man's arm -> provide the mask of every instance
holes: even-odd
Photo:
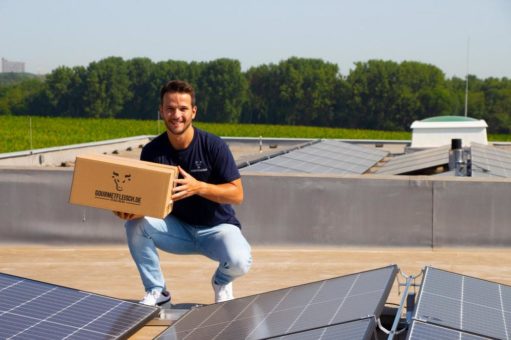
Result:
[[[179,167],[178,168],[183,178],[176,180],[176,186],[173,191],[172,200],[177,201],[181,199],[195,195],[198,195],[214,202],[222,204],[241,204],[243,200],[243,189],[241,179],[237,179],[231,182],[222,184],[212,184],[199,181]]]

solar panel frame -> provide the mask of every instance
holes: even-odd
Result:
[[[139,304],[80,290],[4,273],[0,273],[0,334],[0,338],[25,339],[43,338],[90,339],[123,339],[133,334],[147,322],[159,313],[159,308]]]
[[[408,331],[406,340],[449,340],[453,339],[464,340],[485,340],[489,338],[483,337],[454,329],[414,320],[411,324],[410,328]]]
[[[382,311],[397,271],[397,265],[390,266],[282,289],[236,299],[226,302],[209,305],[191,310],[179,319],[158,337],[158,339],[181,339],[185,338],[190,340],[206,338],[223,339],[265,339],[293,334],[329,326],[337,325],[374,317]]]
[[[413,319],[442,327],[453,329],[462,332],[484,337],[509,339],[511,332],[511,287],[485,280],[430,267],[426,267],[423,279],[417,300],[416,308],[413,315]]]

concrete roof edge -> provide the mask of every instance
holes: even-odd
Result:
[[[122,138],[92,142],[83,143],[45,148],[29,150],[20,151],[0,154],[0,159],[8,158],[12,158],[26,156],[36,154],[40,154],[49,152],[66,150],[97,146],[113,144],[134,141],[138,140],[145,139],[153,138],[155,136],[149,135],[142,135],[138,136]]]

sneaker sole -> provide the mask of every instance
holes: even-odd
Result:
[[[170,298],[167,300],[156,303],[156,306],[160,306],[168,302],[170,302]]]
[[[160,306],[168,302],[170,302],[171,298],[170,293],[166,292],[168,295],[169,296],[165,296],[165,293],[162,293],[164,294],[162,295],[168,298],[164,300],[156,303],[157,306]]]

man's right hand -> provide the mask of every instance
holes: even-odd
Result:
[[[144,215],[138,215],[130,213],[126,213],[117,211],[113,211],[114,214],[118,217],[125,220],[131,220],[144,217],[142,216]]]

